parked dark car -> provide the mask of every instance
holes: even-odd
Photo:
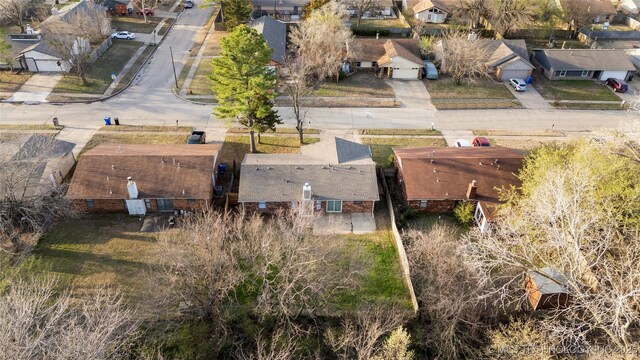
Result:
[[[488,139],[484,137],[475,137],[472,142],[473,146],[476,147],[489,147],[490,145],[490,143]]]
[[[609,78],[606,82],[607,85],[611,86],[614,92],[618,92],[623,93],[627,91],[628,87],[627,83],[623,80],[619,79]]]
[[[190,144],[202,144],[206,143],[206,135],[205,131],[192,131],[191,135],[190,135],[187,143]]]
[[[194,6],[194,5],[193,1],[189,0],[186,0],[184,4],[184,8],[187,9],[193,8]]]
[[[149,8],[145,8],[144,11],[144,15],[149,16],[153,16],[154,14],[154,10]],[[143,15],[143,11],[142,9],[138,9],[136,13],[137,15],[141,16]]]

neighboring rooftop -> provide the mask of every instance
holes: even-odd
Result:
[[[268,16],[264,16],[256,20],[252,21],[250,25],[259,33],[262,34],[269,47],[274,50],[271,56],[271,60],[281,64],[285,62],[286,58],[287,30],[287,26],[286,24]]]
[[[435,7],[445,12],[450,13],[452,11],[447,3],[443,1],[439,0],[422,0],[414,6],[412,7],[415,14]]]
[[[136,183],[141,198],[204,199],[211,195],[213,183],[212,176],[216,159],[220,146],[211,144],[191,145],[185,144],[169,145],[101,144],[83,154],[76,168],[67,196],[73,199],[128,199],[127,177],[131,176]]]
[[[612,4],[611,0],[584,0],[584,6],[588,8],[588,13],[593,14],[593,16],[604,14],[616,14],[616,10]],[[560,3],[563,8],[567,5],[567,0],[560,0]]]
[[[490,147],[484,148],[470,147],[466,148],[452,147],[445,148],[439,147],[424,147],[420,148],[397,148],[393,149],[401,169],[407,200],[465,200],[469,184],[475,179],[477,190],[475,199],[479,201],[494,202],[499,202],[497,188],[508,187],[512,185],[519,186],[520,182],[516,176],[522,166],[523,156],[511,149],[500,147]]]
[[[368,146],[337,138],[334,138],[311,145],[303,146],[300,154],[247,154],[242,162],[238,202],[287,202],[301,199],[303,185],[308,182],[311,186],[313,199],[319,200],[335,199],[349,201],[375,201],[379,200],[375,166]]]
[[[546,294],[569,293],[568,284],[566,277],[550,267],[546,267],[538,270],[529,271],[529,275],[535,284],[537,288],[542,294]]]
[[[418,42],[416,39],[386,39],[364,38],[355,38],[353,41],[355,46],[359,49],[360,53],[358,59],[362,61],[376,61],[380,65],[386,65],[391,63],[391,58],[398,55],[408,60],[418,64],[422,64]]]
[[[631,71],[635,69],[628,56],[623,50],[601,49],[542,49],[535,51],[539,51],[546,55],[551,68],[558,70],[621,70]]]

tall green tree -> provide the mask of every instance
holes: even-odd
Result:
[[[13,63],[12,52],[11,50],[12,48],[11,44],[5,39],[6,35],[4,31],[0,29],[0,63],[6,63],[11,64]]]
[[[282,121],[273,109],[273,102],[275,98],[276,75],[274,71],[267,67],[272,53],[263,37],[255,30],[244,25],[238,25],[230,35],[221,40],[221,56],[212,60],[213,71],[209,78],[213,82],[212,86],[219,104],[214,110],[214,114],[222,119],[236,119],[244,126],[250,129],[250,146],[251,152],[256,152],[254,135],[255,131],[261,132],[265,129],[273,129]]]
[[[222,13],[223,21],[227,31],[231,31],[239,25],[247,23],[250,19],[252,10],[252,5],[250,0],[222,0]]]

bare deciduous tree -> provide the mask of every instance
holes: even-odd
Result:
[[[290,43],[299,56],[304,56],[306,62],[313,71],[313,75],[322,80],[331,76],[338,76],[340,66],[344,61],[353,57],[356,50],[351,43],[353,35],[350,29],[345,25],[346,13],[344,6],[336,2],[330,2],[316,10],[296,28],[290,32]]]
[[[145,23],[149,22],[148,21],[147,16],[147,11],[149,10],[153,10],[157,7],[158,1],[159,0],[134,0],[132,5],[140,11],[142,12],[142,15]]]
[[[553,337],[533,319],[510,319],[509,324],[503,324],[489,331],[488,338],[490,343],[485,352],[484,358],[499,360],[549,360],[556,359],[554,354],[549,350],[560,345],[560,339]]]
[[[356,26],[360,27],[361,20],[365,13],[379,10],[381,5],[381,0],[343,0],[343,2],[347,8],[354,11],[357,18]]]
[[[466,262],[464,256],[465,248],[456,237],[455,228],[437,224],[428,233],[413,230],[404,235],[407,246],[407,254],[410,264],[412,280],[416,291],[416,296],[421,304],[421,314],[428,326],[425,337],[426,344],[436,350],[439,358],[446,359],[473,358],[479,357],[485,328],[494,321],[495,311],[479,298],[485,294],[485,282],[481,275]]]
[[[295,353],[298,347],[297,342],[297,337],[291,335],[290,330],[286,330],[280,325],[277,329],[267,336],[264,331],[260,331],[255,340],[255,349],[251,352],[247,353],[245,349],[241,345],[236,352],[236,357],[241,360],[288,360],[295,357]]]
[[[325,340],[334,352],[342,359],[350,359],[367,360],[372,358],[380,349],[382,338],[403,324],[404,321],[403,314],[390,308],[374,307],[369,309],[365,309],[358,311],[352,316],[346,315],[343,319],[340,328],[329,328],[325,335]]]
[[[65,186],[54,186],[47,177],[43,170],[51,159],[55,146],[53,138],[42,136],[36,138],[28,152],[21,155],[17,158],[0,158],[0,190],[2,194],[0,201],[0,250],[17,253],[29,250],[28,234],[38,235],[63,218],[76,215],[76,210],[70,201],[64,197]],[[17,139],[4,143],[19,150],[22,143]]]
[[[486,63],[489,56],[486,48],[482,46],[481,41],[470,39],[468,33],[450,31],[445,34],[440,44],[444,66],[444,71],[452,77],[459,86],[462,82],[462,79],[466,79],[470,82],[476,81],[476,79],[488,77],[488,69]]]
[[[304,144],[303,129],[304,123],[311,99],[315,85],[319,82],[319,78],[313,76],[312,65],[302,53],[297,56],[288,58],[282,70],[283,78],[279,85],[290,98],[296,121],[296,128],[298,132],[300,144]]]
[[[99,43],[104,40],[110,31],[110,19],[106,14],[103,7],[99,5],[86,6],[86,10],[78,11],[70,16],[65,20],[61,19],[57,19],[46,21],[41,24],[41,28],[44,40],[59,53],[62,59],[69,62],[74,68],[79,77],[82,79],[84,85],[88,84],[85,74],[92,50],[92,46]]]
[[[480,22],[480,18],[489,14],[490,4],[489,0],[465,0],[460,7],[455,9],[454,12],[458,18],[468,18],[470,23],[470,28],[475,29],[479,28]]]
[[[68,291],[56,296],[54,279],[36,281],[29,283],[18,281],[9,286],[9,290],[0,296],[0,359],[83,359],[120,359],[136,335],[139,324],[133,318],[133,312],[125,307],[121,296],[103,289],[97,291],[94,295],[77,305]]]
[[[562,3],[565,16],[566,20],[569,25],[570,29],[573,30],[574,36],[577,34],[580,29],[584,26],[592,23],[595,17],[595,14],[591,13],[590,10],[589,2],[585,0],[566,0],[562,2]]]
[[[0,21],[5,21],[18,26],[21,33],[25,33],[24,16],[26,15],[26,11],[32,1],[33,0],[0,0]]]
[[[496,31],[504,36],[508,35],[513,29],[525,27],[533,22],[534,10],[525,0],[494,0],[491,7],[491,21]]]
[[[490,233],[475,233],[469,246],[474,250],[469,254],[478,267],[495,282],[502,284],[494,294],[499,294],[504,307],[525,301],[526,294],[522,291],[522,272],[547,267],[554,269],[565,276],[572,300],[564,307],[548,311],[540,322],[552,336],[564,339],[566,345],[584,345],[595,336],[599,342],[606,342],[620,351],[626,352],[635,348],[636,344],[630,338],[631,328],[640,323],[638,304],[640,297],[640,239],[637,229],[638,212],[637,208],[638,190],[623,184],[640,181],[638,164],[593,148],[587,143],[572,150],[577,154],[569,158],[564,155],[548,165],[539,165],[543,172],[530,184],[523,182],[524,195],[501,213],[502,221],[497,222]],[[527,166],[524,173],[530,173],[531,166]]]

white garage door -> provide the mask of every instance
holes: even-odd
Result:
[[[502,72],[501,76],[501,80],[506,81],[507,81],[512,78],[521,79],[525,79],[527,78],[529,74],[527,70],[506,70]]]
[[[36,60],[37,66],[38,71],[43,72],[60,72],[61,70],[60,66],[57,65],[57,61],[55,60]]]
[[[418,69],[398,69],[394,68],[392,74],[392,78],[397,79],[401,79],[418,80]]]
[[[601,75],[600,80],[604,81],[610,78],[615,78],[619,79],[626,80],[627,71],[603,71]]]

